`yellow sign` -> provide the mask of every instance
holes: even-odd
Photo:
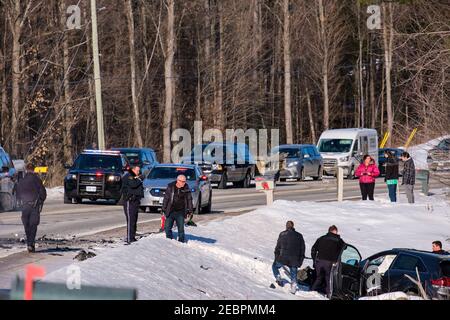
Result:
[[[36,173],[47,173],[48,171],[48,167],[36,167],[34,171]]]

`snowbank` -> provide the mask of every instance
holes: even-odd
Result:
[[[411,205],[405,203],[391,204],[384,197],[373,202],[322,203],[278,201],[272,206],[259,209],[250,213],[221,221],[217,221],[195,228],[186,228],[188,244],[181,244],[175,241],[166,240],[162,234],[152,235],[132,245],[120,247],[100,252],[98,256],[77,264],[81,269],[82,283],[88,285],[137,288],[139,299],[257,299],[322,299],[323,297],[315,292],[299,291],[295,297],[288,293],[288,285],[284,288],[270,289],[269,285],[273,282],[271,267],[274,247],[279,234],[285,227],[286,220],[293,220],[297,230],[303,234],[306,242],[307,256],[310,256],[310,249],[316,238],[326,233],[328,227],[333,224],[337,225],[344,240],[358,248],[364,258],[379,251],[395,247],[405,247],[430,250],[432,240],[442,240],[447,248],[450,244],[444,241],[450,238],[450,207],[441,196],[425,197],[417,195],[419,204]],[[66,269],[61,269],[47,276],[46,281],[66,282]],[[310,260],[305,260],[306,264],[310,264]]]
[[[50,188],[46,188],[47,194],[47,200],[59,200],[63,199],[64,193],[64,187],[62,186],[58,187]]]
[[[437,146],[441,140],[446,138],[450,138],[450,135],[446,136],[445,136],[432,140],[431,140],[426,143],[418,145],[408,148],[408,151],[414,160],[416,168],[419,169],[428,169],[428,165],[427,161],[428,151],[433,148]]]

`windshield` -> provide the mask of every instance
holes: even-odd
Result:
[[[444,150],[450,150],[450,139],[446,139],[442,141],[438,144],[438,148]]]
[[[139,153],[135,152],[128,152],[124,153],[128,160],[131,165],[137,165],[141,164],[140,160],[140,156]]]
[[[319,152],[330,153],[347,153],[351,151],[352,143],[353,145],[353,140],[351,139],[322,139],[319,143]]]
[[[166,167],[157,167],[150,171],[150,172],[147,178],[150,179],[161,179],[176,180],[179,175],[185,175],[188,181],[194,181],[196,180],[195,171],[196,170],[188,168]]]
[[[118,170],[122,169],[121,158],[117,156],[105,155],[90,155],[82,154],[76,159],[74,166],[75,169],[84,170]]]
[[[290,148],[273,148],[271,154],[272,152],[272,155],[277,153],[282,154],[287,154],[287,158],[297,158],[300,156],[300,152],[298,149]]]

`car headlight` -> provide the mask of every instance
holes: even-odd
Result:
[[[341,162],[345,162],[349,161],[349,156],[345,156],[347,157],[343,157],[338,160]]]
[[[217,170],[219,171],[223,169],[222,166],[223,165],[217,164],[213,164],[212,167],[213,170]]]
[[[290,163],[289,162],[288,167],[290,167],[298,165],[298,161],[295,161]]]
[[[110,175],[109,177],[108,175],[107,181],[110,182],[119,182],[121,178],[122,177],[118,176]]]
[[[66,176],[66,179],[69,180],[75,180],[77,179],[77,175],[75,174],[70,174]]]

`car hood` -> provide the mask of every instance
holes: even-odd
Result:
[[[343,157],[349,156],[349,153],[337,153],[331,152],[333,153],[327,152],[322,152],[320,153],[323,158],[332,159],[339,159]]]
[[[146,188],[160,188],[165,189],[171,183],[175,181],[172,179],[145,179],[143,183],[145,189]],[[190,188],[196,187],[195,186],[195,181],[188,181],[187,183]]]

